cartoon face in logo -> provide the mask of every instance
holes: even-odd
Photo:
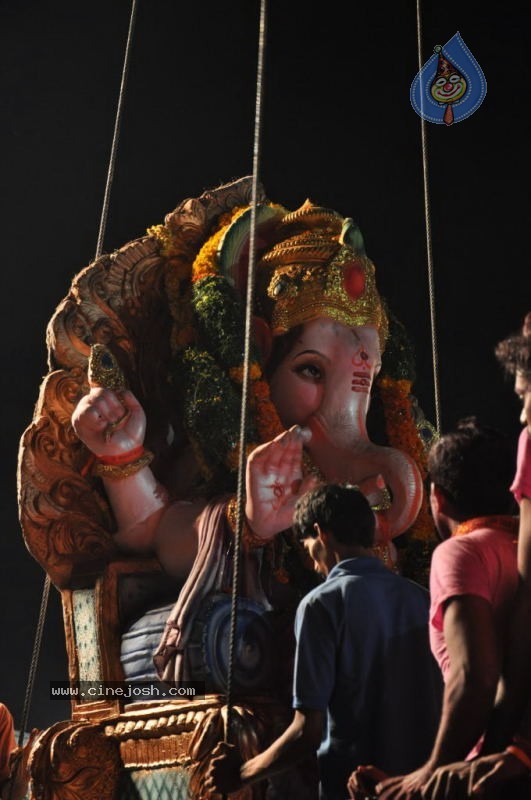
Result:
[[[465,94],[467,87],[466,81],[456,70],[448,75],[440,75],[435,78],[430,88],[431,95],[438,103],[453,103],[460,99]]]
[[[465,119],[477,110],[486,96],[487,88],[485,76],[479,64],[458,32],[444,45],[435,45],[433,54],[420,69],[411,86],[410,97],[413,108],[423,119],[436,124],[450,125]]]

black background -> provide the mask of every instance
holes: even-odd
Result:
[[[31,418],[41,378],[46,372],[45,325],[74,277],[94,256],[130,9],[129,0],[93,0],[89,2],[3,0],[0,6],[0,83],[2,159],[1,293],[3,322],[1,504],[2,671],[0,694],[19,720],[43,578],[42,571],[25,551],[17,518],[16,459],[19,438]],[[416,347],[418,379],[415,390],[427,415],[433,419],[433,392],[419,119],[409,104],[409,89],[417,70],[415,2],[349,4],[336,0],[320,3],[270,0],[266,67],[261,178],[270,199],[294,208],[309,198],[357,219],[376,267],[379,287],[410,332]],[[529,308],[529,184],[530,12],[512,4],[470,2],[465,4],[429,3],[423,11],[425,59],[458,30],[486,73],[488,96],[474,116],[450,128],[428,124],[436,301],[443,429],[449,429],[459,417],[473,413],[517,438],[517,403],[492,354],[495,343],[518,327]],[[140,235],[186,197],[251,172],[258,22],[258,0],[191,3],[163,0],[140,0],[121,138],[104,250],[111,251]],[[67,677],[59,599],[53,589],[31,719],[32,725],[43,726],[69,715],[66,703],[48,701],[48,681]]]

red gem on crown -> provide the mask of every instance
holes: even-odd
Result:
[[[365,276],[364,271],[360,263],[356,261],[352,261],[345,265],[343,271],[343,283],[345,290],[350,297],[354,300],[358,299],[363,294],[365,287]]]

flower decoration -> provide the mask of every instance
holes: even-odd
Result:
[[[192,263],[184,263],[173,249],[171,233],[163,226],[154,226],[147,232],[161,242],[161,253],[168,258],[167,283],[174,321],[172,345],[175,358],[172,379],[181,401],[183,422],[204,477],[229,490],[234,490],[238,468],[245,323],[244,302],[218,263],[219,246],[228,228],[248,207],[238,207],[219,218],[216,228],[203,245]],[[410,455],[416,462],[425,481],[427,443],[423,440],[416,417],[416,402],[410,391],[415,378],[415,359],[411,342],[404,327],[385,305],[390,328],[383,359],[382,372],[373,390],[380,395],[385,417],[385,437],[388,444]],[[247,437],[248,454],[259,444],[272,440],[285,429],[270,396],[270,386],[263,374],[257,348],[252,344],[249,371],[249,407]],[[434,538],[434,527],[425,496],[420,512],[409,533],[412,539],[428,541]],[[279,290],[286,292],[291,275],[288,267],[279,278]],[[306,471],[313,466],[305,463]]]

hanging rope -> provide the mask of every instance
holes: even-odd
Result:
[[[138,0],[132,0],[130,20],[118,102],[111,151],[100,223],[95,258],[101,256],[109,207],[110,195],[116,160],[116,156],[124,101],[125,91],[129,69],[130,57]],[[46,616],[48,606],[51,581],[50,577],[46,575],[43,590],[39,615],[26,688],[20,729],[17,743],[19,747],[23,747],[25,731],[28,727],[30,709]],[[13,789],[13,782],[9,790],[9,799]]]
[[[246,439],[251,341],[251,329],[255,279],[255,266],[256,212],[259,176],[264,66],[266,34],[266,0],[261,0],[260,7],[259,37],[256,94],[251,205],[250,240],[245,323],[244,360],[240,425],[236,529],[234,548],[234,561],[228,667],[226,740],[230,742],[231,736],[233,709],[233,682],[240,575],[242,534],[244,517],[246,459],[247,443]]]
[[[25,694],[17,744],[19,748],[23,746],[25,733],[28,728],[29,716],[36,674],[39,658],[45,622],[49,599],[49,594],[51,582],[49,576],[46,575],[42,594],[40,610],[37,625]],[[12,794],[14,787],[14,781],[11,781],[8,794],[8,800],[11,800]]]
[[[24,734],[28,727],[29,714],[36,673],[42,640],[45,621],[49,598],[50,585],[51,585],[50,577],[46,574],[43,590],[39,615],[35,636],[26,689],[19,735],[17,744],[21,748],[24,738]]]
[[[106,228],[110,200],[110,196],[114,175],[119,136],[123,112],[126,85],[129,71],[130,57],[137,10],[138,0],[132,0],[131,12],[120,87],[109,163],[97,242],[95,260],[101,256]]]
[[[441,434],[441,420],[437,338],[436,329],[436,322],[434,276],[431,224],[427,139],[426,122],[424,118],[423,95],[422,84],[420,90],[422,156],[424,192],[424,204],[426,236],[428,278],[429,304],[430,311],[432,355],[434,390],[435,420],[437,432]],[[423,67],[422,44],[421,0],[417,0],[416,8],[417,12],[417,39],[419,74]]]
[[[42,640],[45,621],[49,598],[50,585],[51,585],[50,577],[46,574],[43,590],[40,609],[32,653],[24,702],[20,729],[17,745],[22,746],[25,732],[28,727],[29,714],[36,673]]]

